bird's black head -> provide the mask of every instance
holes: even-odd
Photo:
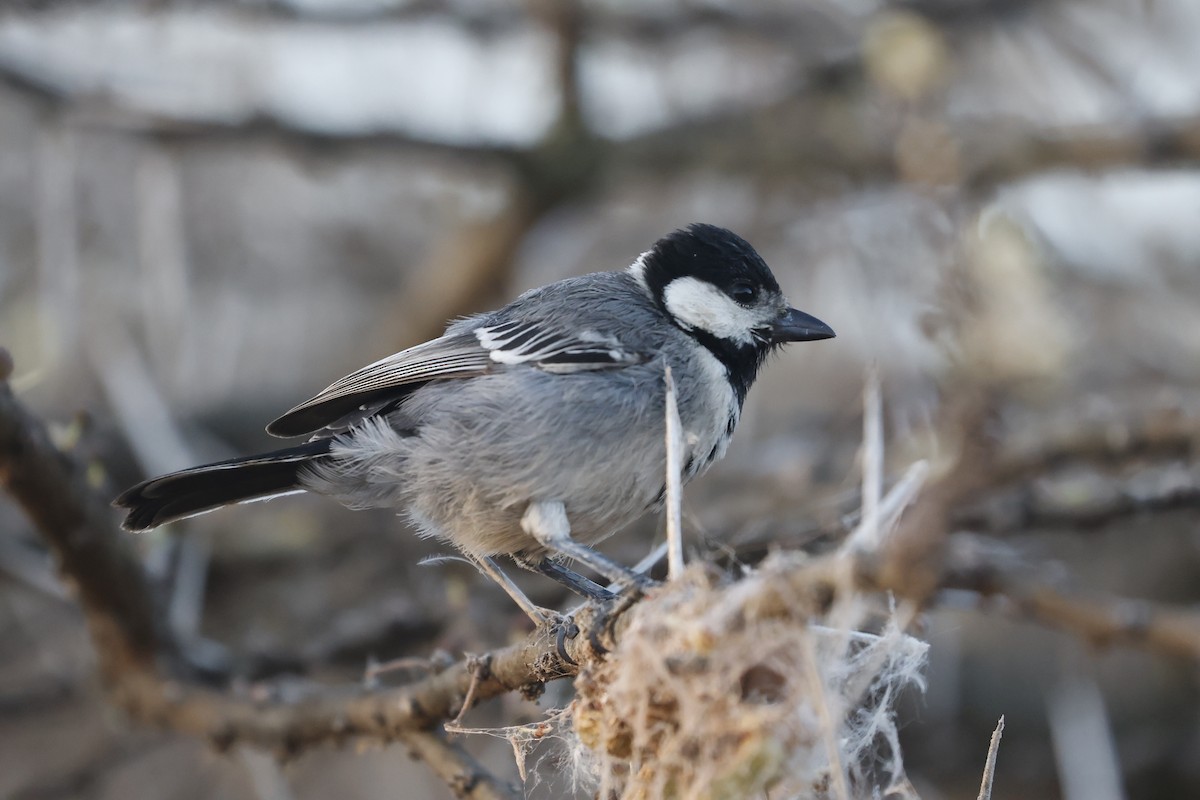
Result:
[[[727,229],[705,224],[694,224],[660,239],[629,268],[632,275],[673,322],[700,342],[724,364],[740,399],[744,397],[765,357],[772,349],[788,342],[824,339],[836,335],[828,325],[789,306],[768,266],[749,243]]]

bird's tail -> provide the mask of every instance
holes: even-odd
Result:
[[[196,515],[227,505],[265,499],[304,490],[298,483],[302,468],[326,457],[330,451],[331,439],[317,439],[298,446],[253,456],[241,457],[179,471],[145,481],[130,488],[115,499],[112,505],[129,511],[121,527],[131,531],[147,530],[169,522]]]

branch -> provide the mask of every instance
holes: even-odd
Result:
[[[475,681],[473,704],[516,690],[531,698],[541,692],[543,682],[576,675],[580,665],[597,659],[587,636],[565,637],[560,651],[556,629],[535,632],[522,641],[491,653],[488,673],[482,677],[465,658],[440,672],[402,687],[378,690],[353,687],[311,687],[300,697],[292,689],[264,697],[272,689],[269,685],[257,687],[254,696],[238,696],[190,683],[167,680],[145,671],[126,674],[115,690],[115,701],[137,719],[206,738],[222,749],[235,744],[250,744],[291,754],[319,744],[361,737],[387,742],[407,738],[407,732],[423,730],[456,716]],[[585,629],[597,620],[594,608],[576,615],[576,624]]]
[[[966,590],[984,597],[1004,599],[998,608],[1041,625],[1069,632],[1098,647],[1129,646],[1200,662],[1200,612],[1141,600],[1118,597],[1095,592],[1081,593],[1065,587],[1062,580],[1051,581],[1044,578],[1036,566],[1027,563],[998,541],[976,536],[959,535],[954,538],[948,551],[940,588]]]
[[[694,169],[699,164],[722,171],[798,179],[825,173],[862,182],[892,182],[905,180],[896,147],[906,119],[898,114],[887,117],[878,113],[879,98],[870,92],[859,69],[845,70],[838,85],[813,87],[799,95],[760,109],[736,109],[704,119],[687,120],[629,140],[614,156],[614,166],[632,173],[663,177]],[[961,122],[931,120],[943,142],[942,152],[959,152],[958,164],[947,166],[947,183],[978,191],[1056,168],[1094,172],[1131,166],[1164,167],[1200,161],[1200,117],[1187,117],[1146,119],[1130,125],[1123,121],[1103,126],[1042,127],[1005,119]]]
[[[22,507],[53,550],[65,582],[74,589],[84,610],[105,680],[114,681],[127,672],[151,669],[161,655],[175,656],[162,620],[155,615],[156,602],[130,539],[117,534],[111,510],[88,485],[85,467],[55,447],[44,426],[18,403],[6,381],[12,370],[11,355],[0,349],[0,484]]]
[[[1188,456],[1200,449],[1200,420],[1193,415],[1174,409],[1152,412],[1133,420],[1114,420],[1104,423],[1070,424],[1042,431],[1028,437],[1028,446],[1007,449],[992,467],[993,482],[1000,484],[1026,480],[1070,464],[1083,462],[1101,465],[1121,465],[1141,458],[1175,458]]]
[[[950,535],[955,509],[974,494],[993,485],[996,478],[1013,472],[995,469],[994,446],[988,433],[998,400],[997,386],[960,384],[943,412],[942,437],[953,444],[956,455],[918,497],[877,550],[851,552],[851,571],[860,590],[885,590],[923,605],[930,602],[939,589],[966,588],[986,596],[1004,596],[1018,613],[1040,624],[1065,630],[1099,646],[1118,644],[1139,647],[1200,663],[1200,613],[1104,595],[1081,596],[1030,576],[1033,570],[1013,557],[1000,557],[1001,547],[980,546],[980,540]],[[1170,442],[1175,436],[1150,437]]]

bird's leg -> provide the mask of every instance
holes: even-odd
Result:
[[[498,584],[533,622],[537,626],[541,626],[556,618],[554,612],[540,607],[533,603],[511,578],[502,571],[492,558],[476,556],[467,554],[467,558],[475,565],[478,570]]]
[[[528,568],[554,580],[585,599],[604,602],[613,599],[616,595],[597,583],[557,562],[547,557],[540,560],[522,564]]]
[[[583,564],[611,581],[643,589],[655,584],[648,577],[621,565],[589,547],[581,544],[571,538],[569,522],[562,502],[531,502],[521,520],[521,527],[544,547],[554,553],[571,558]],[[557,580],[559,576],[545,572]],[[539,571],[545,571],[539,565]]]

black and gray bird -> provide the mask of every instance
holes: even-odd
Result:
[[[826,339],[836,335],[827,324],[789,306],[766,263],[745,240],[723,228],[696,223],[661,239],[626,270],[565,279],[527,292],[502,309],[453,322],[441,337],[394,354],[348,375],[268,425],[268,432],[279,437],[311,436],[305,444],[180,471],[140,483],[118,496],[113,505],[129,510],[123,527],[136,532],[233,504],[304,491],[329,496],[352,508],[387,507],[404,511],[420,533],[445,540],[479,564],[501,554],[562,579],[556,557],[571,557],[614,579],[627,573],[589,547],[663,502],[665,466],[665,366],[672,369],[684,442],[682,480],[691,480],[724,455],[751,385],[769,352],[788,342]]]

